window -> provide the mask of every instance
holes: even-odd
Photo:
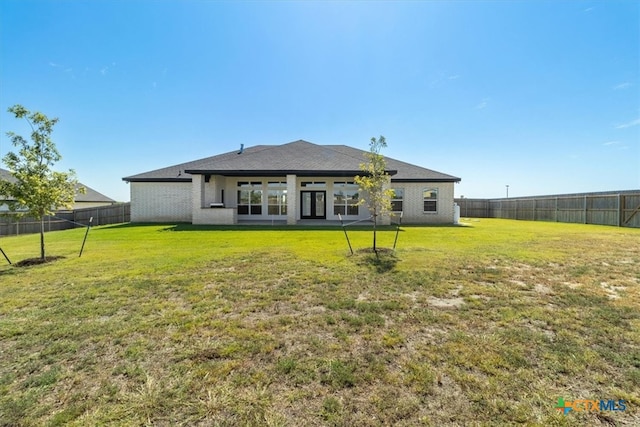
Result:
[[[401,212],[403,211],[403,207],[404,189],[400,189],[396,188],[397,189],[391,189],[394,191],[394,195],[391,199],[391,210],[394,212]]]
[[[423,211],[426,213],[437,213],[437,197],[438,189],[424,189],[423,192]]]
[[[359,190],[358,185],[354,184],[354,182],[334,182],[334,215],[352,215],[356,216],[359,215]]]
[[[238,182],[238,215],[262,215],[262,182]]]
[[[268,215],[287,215],[287,192],[286,188],[287,186],[286,182],[268,182],[267,199],[268,204],[267,209]]]
[[[326,187],[326,183],[323,181],[305,181],[301,182],[301,187],[318,187],[322,188]]]

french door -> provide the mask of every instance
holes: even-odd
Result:
[[[326,191],[301,191],[301,219],[326,219]]]

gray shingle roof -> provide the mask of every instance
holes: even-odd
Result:
[[[85,194],[76,193],[75,198],[75,202],[97,202],[112,203],[116,203],[116,201],[97,191],[81,183],[78,183],[78,187],[85,187]]]
[[[0,168],[0,179],[7,181],[14,181],[14,179],[10,172],[7,170]]]
[[[78,187],[84,187],[86,191],[85,194],[76,193],[75,202],[94,202],[115,203],[116,201],[83,184],[78,182]],[[12,182],[16,180],[11,173],[7,170],[0,168],[0,179]]]
[[[287,174],[294,174],[302,176],[320,175],[333,176],[353,176],[361,173],[360,164],[365,162],[365,151],[342,145],[319,145],[301,140],[281,145],[260,145],[230,152],[139,174],[123,178],[124,181],[133,182],[191,181],[190,174],[217,174],[231,176],[281,176]],[[393,181],[433,181],[456,182],[461,180],[456,177],[386,157],[387,167]]]

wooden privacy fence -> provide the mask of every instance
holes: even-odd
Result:
[[[516,219],[521,220],[545,221],[606,225],[625,227],[640,228],[640,190],[600,193],[589,193],[562,195],[491,199],[470,199],[462,198],[454,200],[460,207],[460,214],[464,217]]]
[[[88,225],[91,218],[93,218],[91,225],[96,226],[130,222],[130,203],[119,203],[111,205],[57,212],[54,216],[47,216],[44,220],[46,232],[63,230]],[[40,233],[40,222],[31,217],[26,216],[19,219],[13,218],[9,216],[0,216],[0,236],[36,233]]]

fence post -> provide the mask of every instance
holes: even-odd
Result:
[[[624,214],[625,200],[625,196],[621,194],[618,194],[618,227],[622,227],[624,223]]]
[[[587,215],[587,200],[588,196],[586,194],[584,197],[584,209],[583,213],[584,217],[584,224],[588,224]]]

